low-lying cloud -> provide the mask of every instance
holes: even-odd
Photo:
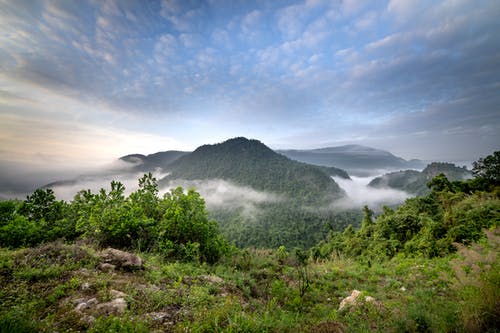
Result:
[[[180,186],[185,189],[194,188],[204,199],[208,209],[223,209],[240,210],[242,215],[248,218],[254,218],[258,212],[257,205],[262,203],[277,202],[282,201],[284,198],[276,194],[256,190],[250,187],[237,185],[229,181],[218,179],[211,179],[207,180],[174,180],[165,185],[160,188],[160,196],[172,189]],[[138,179],[144,175],[140,172],[132,173],[119,172],[115,173],[109,172],[105,174],[80,176],[71,180],[57,183],[51,186],[55,193],[58,199],[69,201],[73,199],[75,194],[81,190],[85,189],[90,189],[93,193],[97,193],[102,188],[109,192],[111,180],[120,181],[125,187],[125,194],[128,195],[138,189]],[[165,177],[165,174],[158,170],[152,174],[158,179]],[[114,166],[116,171],[122,170],[122,164]]]
[[[217,209],[221,208],[226,209],[241,209],[244,216],[250,218],[255,217],[257,210],[257,205],[261,203],[278,202],[284,200],[281,196],[271,193],[257,190],[250,187],[237,185],[229,181],[218,179],[210,179],[206,180],[174,180],[161,190],[165,192],[172,188],[179,186],[186,188],[195,188],[198,193],[204,198],[208,209],[212,208]]]
[[[125,195],[128,195],[138,189],[138,180],[145,174],[141,172],[135,173],[113,173],[93,175],[84,175],[71,180],[59,182],[51,186],[57,198],[61,200],[71,201],[74,198],[75,194],[81,190],[91,190],[92,193],[98,193],[102,187],[109,193],[111,186],[111,181],[117,181],[122,183],[125,188]],[[152,174],[157,178],[163,176],[158,171]]]
[[[345,192],[347,196],[334,202],[334,207],[344,209],[359,208],[366,205],[372,209],[378,210],[384,205],[394,205],[402,202],[411,195],[403,191],[393,189],[385,188],[382,189],[369,187],[368,184],[374,177],[357,177],[351,176],[351,180],[334,177],[334,179]]]

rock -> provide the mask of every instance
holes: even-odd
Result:
[[[131,253],[111,248],[107,248],[102,254],[102,257],[106,263],[114,265],[119,268],[130,270],[143,269],[143,262],[141,258]]]
[[[222,284],[224,281],[223,279],[215,275],[203,275],[200,277],[209,282],[218,284]]]
[[[164,321],[168,319],[170,319],[171,316],[172,315],[167,312],[153,312],[146,315],[151,318],[154,321]]]
[[[95,305],[98,303],[96,298],[92,298],[86,301],[83,299],[81,299],[75,300],[75,303],[77,303],[75,310],[77,312],[81,312],[86,309],[90,308],[90,307]]]
[[[75,306],[75,311],[77,312],[81,312],[87,308],[88,308],[88,304],[85,302],[81,302],[83,303],[78,303],[76,307]]]
[[[98,302],[96,298],[92,298],[88,300],[87,303],[88,304],[90,305],[88,306],[92,306],[98,304]]]
[[[357,299],[358,299],[361,293],[361,292],[357,290],[353,290],[350,296],[347,297],[342,300],[339,307],[339,311],[343,309],[347,306],[354,305],[357,303]]]
[[[118,298],[124,298],[128,296],[128,295],[123,292],[112,289],[110,292],[112,297],[115,299]]]
[[[376,302],[375,298],[374,298],[371,296],[366,296],[365,298],[365,302],[369,303],[373,303]]]
[[[90,284],[87,282],[86,282],[82,284],[81,289],[82,290],[84,290],[85,291],[90,289]]]
[[[103,303],[97,305],[96,309],[104,313],[105,314],[120,314],[124,312],[127,308],[127,302],[122,298],[116,298],[109,302]]]
[[[82,322],[89,325],[94,323],[96,319],[94,319],[96,318],[90,315],[86,315],[84,316],[80,319],[81,321]]]
[[[361,292],[357,290],[353,290],[350,296],[347,297],[342,300],[339,307],[339,311],[342,310],[347,307],[353,306],[357,306],[359,301],[359,298],[361,294]],[[374,297],[370,296],[365,296],[364,301],[365,302],[374,304],[381,308],[381,304]]]
[[[114,271],[116,267],[115,265],[107,263],[101,263],[98,267],[101,271],[110,272],[110,271]]]

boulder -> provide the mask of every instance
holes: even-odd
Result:
[[[111,248],[109,248],[102,252],[101,256],[104,260],[105,263],[109,264],[114,265],[118,268],[129,270],[135,270],[143,268],[143,262],[141,258],[131,253]]]
[[[211,283],[217,284],[221,284],[225,281],[223,279],[215,275],[202,275],[201,278]]]
[[[351,295],[343,299],[341,302],[338,310],[340,311],[346,308],[347,307],[355,306],[359,305],[359,299],[362,293],[358,290],[352,290]],[[381,304],[374,297],[370,296],[365,296],[364,301],[366,303],[371,303],[376,305],[381,308]]]
[[[103,303],[97,305],[96,309],[102,313],[107,314],[120,314],[124,312],[127,308],[127,303],[125,299],[121,298],[116,298],[109,302]]]
[[[361,292],[357,290],[353,290],[350,296],[347,297],[342,300],[339,307],[339,311],[343,309],[347,306],[357,305],[356,304]]]

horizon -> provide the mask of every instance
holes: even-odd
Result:
[[[87,1],[71,2],[47,0],[38,2],[4,1],[0,3],[0,81],[0,188],[12,183],[35,181],[36,175],[81,173],[110,164],[121,156],[172,150],[192,151],[203,144],[212,144],[240,136],[257,139],[273,149],[315,149],[353,144],[382,149],[402,158],[459,163],[475,161],[500,149],[500,67],[497,62],[500,51],[499,21],[500,1],[421,1],[291,0],[274,2],[213,0],[201,1],[158,0],[149,2],[133,1]]]

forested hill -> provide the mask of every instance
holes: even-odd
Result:
[[[159,152],[147,155],[137,154],[132,154],[120,157],[119,160],[132,164],[134,171],[153,171],[159,168],[164,169],[171,163],[180,157],[190,153],[189,152],[179,151],[170,151]]]
[[[250,186],[258,190],[274,192],[303,200],[310,203],[315,202],[319,203],[324,198],[337,198],[343,195],[343,191],[330,176],[335,175],[343,177],[349,177],[345,171],[334,168],[323,168],[293,161],[284,156],[277,153],[259,141],[238,137],[218,144],[201,146],[192,153],[181,157],[169,165],[169,175],[159,183],[165,183],[171,180],[178,179],[192,180],[197,179],[220,179],[232,181],[240,185]]]
[[[417,160],[413,160],[407,161],[402,158],[398,157],[387,151],[359,145],[346,145],[343,146],[304,150],[278,150],[278,152],[294,160],[316,165],[327,166],[335,166],[346,170],[352,174],[356,174],[363,173],[379,169],[384,169],[389,170],[393,169],[416,168],[423,168],[425,164],[421,161]]]
[[[428,194],[430,190],[427,186],[427,182],[442,173],[451,181],[465,180],[472,177],[472,173],[464,167],[458,167],[451,163],[445,163],[433,162],[420,172],[413,170],[407,170],[390,173],[374,179],[369,183],[369,186],[378,188],[387,187],[403,190],[410,193],[420,195]]]

